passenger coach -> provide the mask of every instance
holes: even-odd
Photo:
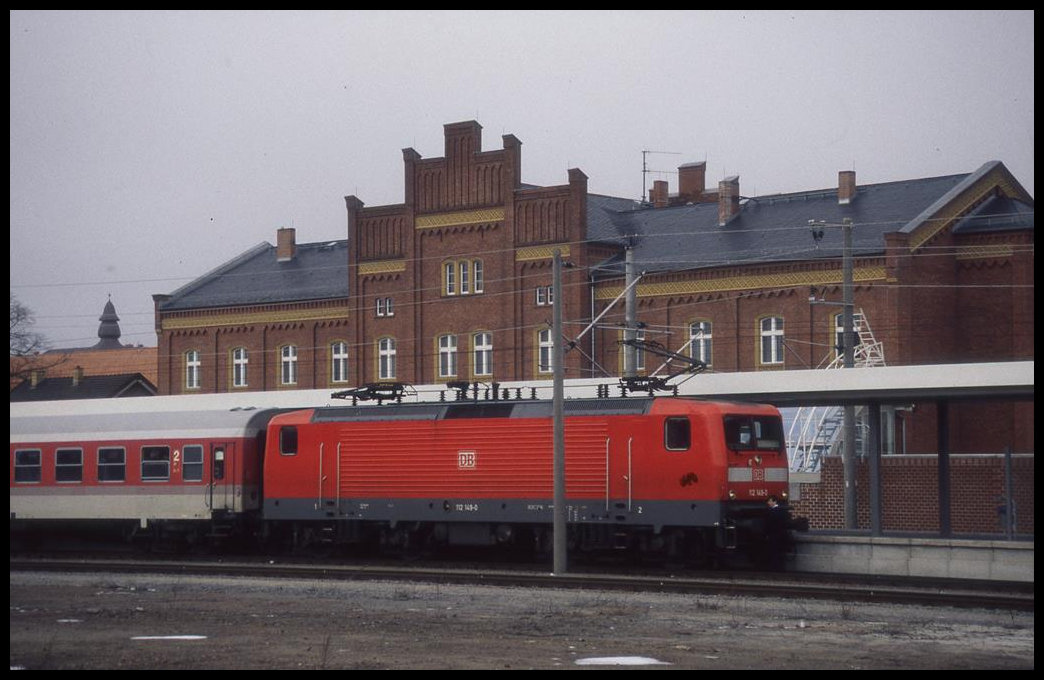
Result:
[[[260,461],[265,426],[274,410],[166,410],[119,409],[131,406],[131,400],[112,400],[103,410],[97,403],[55,402],[52,410],[22,411],[11,418],[10,449],[10,518],[13,532],[39,523],[83,528],[93,526],[116,529],[128,535],[180,537],[192,541],[211,535],[239,530],[239,521],[260,508]],[[147,404],[160,409],[165,404],[158,399]]]

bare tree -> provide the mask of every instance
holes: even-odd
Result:
[[[34,371],[49,369],[62,363],[67,359],[63,354],[46,355],[47,343],[44,337],[33,329],[34,319],[32,311],[18,300],[13,293],[10,293],[10,375],[12,389],[18,383],[29,378]]]

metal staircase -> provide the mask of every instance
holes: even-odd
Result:
[[[839,406],[799,407],[789,426],[787,436],[788,454],[791,472],[819,472],[823,456],[836,454],[841,442],[844,408]],[[854,314],[854,325],[859,341],[854,352],[854,369],[886,365],[882,344],[875,339],[864,313],[860,310]],[[843,369],[843,356],[838,353],[827,365],[820,367],[828,369]],[[856,443],[857,451],[862,439],[861,434],[864,428],[857,425]],[[865,409],[859,407],[856,412],[857,424],[863,419]]]

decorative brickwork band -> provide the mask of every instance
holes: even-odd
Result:
[[[168,318],[162,319],[162,331],[189,328],[194,328],[241,325],[248,324],[263,324],[314,321],[332,319],[346,319],[351,311],[347,305],[322,309],[316,309],[249,312]]]
[[[415,229],[421,229],[504,221],[505,212],[503,208],[486,209],[418,216],[415,220]]]
[[[382,260],[384,261],[366,262],[360,263],[358,269],[358,274],[361,276],[375,275],[391,273],[404,272],[406,268],[406,264],[405,260]]]
[[[533,246],[520,248],[516,250],[515,261],[528,261],[548,259],[553,259],[555,250],[560,250],[562,257],[568,257],[570,253],[569,245],[552,245],[548,246]]]
[[[638,285],[637,290],[638,297],[649,297],[669,295],[693,294],[740,290],[784,288],[818,285],[841,284],[842,272],[826,270],[729,277],[690,281],[676,281]],[[859,268],[854,273],[854,281],[861,282],[887,279],[885,267],[875,267]],[[600,288],[595,294],[596,300],[612,300],[620,294],[622,287]]]

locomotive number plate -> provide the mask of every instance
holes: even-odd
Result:
[[[474,469],[476,466],[476,451],[458,451],[458,469]]]

